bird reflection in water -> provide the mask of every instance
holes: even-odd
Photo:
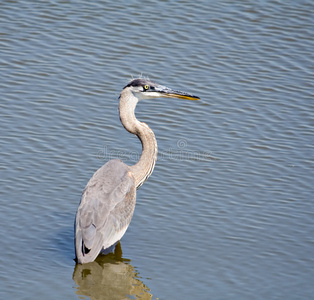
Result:
[[[122,258],[122,250],[119,242],[115,247],[115,251],[105,256],[100,256],[93,262],[81,265],[80,264],[76,264],[73,275],[73,279],[77,285],[76,290],[77,288],[76,294],[80,296],[88,296],[91,300],[106,299],[110,300],[133,299],[152,299],[149,288],[138,278],[138,274],[130,263],[130,260]]]

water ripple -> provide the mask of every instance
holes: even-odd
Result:
[[[1,90],[0,112],[1,126],[0,155],[2,218],[7,224],[0,233],[5,252],[0,261],[3,267],[0,276],[4,287],[0,293],[0,298],[45,297],[76,299],[72,280],[73,254],[71,234],[74,216],[82,190],[93,172],[109,159],[119,157],[133,164],[141,151],[141,143],[122,128],[118,115],[118,100],[120,89],[133,77],[142,75],[173,88],[197,94],[202,100],[197,102],[163,99],[141,102],[136,111],[138,118],[153,128],[158,141],[159,155],[155,171],[139,192],[134,218],[122,244],[123,250],[135,265],[145,284],[153,286],[152,293],[157,297],[171,299],[175,293],[179,299],[206,299],[223,294],[227,298],[298,298],[308,299],[312,296],[313,260],[313,140],[313,57],[313,1],[285,2],[275,1],[250,3],[245,1],[181,2],[150,1],[145,4],[133,1],[119,3],[75,1],[50,1],[43,3],[20,0],[2,2],[0,6]],[[60,287],[57,292],[52,286]]]

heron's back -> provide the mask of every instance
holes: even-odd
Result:
[[[136,198],[136,189],[133,176],[130,171],[128,166],[121,161],[117,159],[108,162],[96,171],[85,187],[77,213],[75,225],[75,247],[77,260],[80,264],[92,261],[97,257],[100,252],[110,247],[120,240],[125,232],[132,218],[135,206]]]

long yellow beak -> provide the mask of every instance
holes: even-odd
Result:
[[[186,93],[182,93],[175,92],[171,93],[165,93],[163,96],[163,97],[176,98],[190,100],[199,100],[201,99],[197,96],[191,95]]]
[[[160,93],[161,97],[177,98],[191,100],[200,100],[200,97],[186,93],[186,92],[172,90],[172,89],[163,86],[160,86],[156,87],[155,91]]]

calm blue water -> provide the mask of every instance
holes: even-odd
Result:
[[[313,296],[314,260],[314,145],[313,129],[314,123],[314,39],[314,1],[180,1],[123,1],[114,3],[105,1],[94,3],[83,1],[2,1],[0,5],[0,87],[1,149],[0,160],[1,246],[0,299],[294,299],[309,299]],[[158,99],[141,102],[137,108],[137,117],[148,124],[155,132],[159,148],[159,157],[153,174],[138,191],[136,210],[130,226],[121,243],[122,250],[88,265],[74,267],[73,223],[82,190],[93,173],[108,160],[117,157],[130,164],[136,163],[141,151],[140,142],[122,128],[118,115],[118,99],[120,91],[131,78],[140,75],[147,76],[156,82],[200,96],[202,101]]]

